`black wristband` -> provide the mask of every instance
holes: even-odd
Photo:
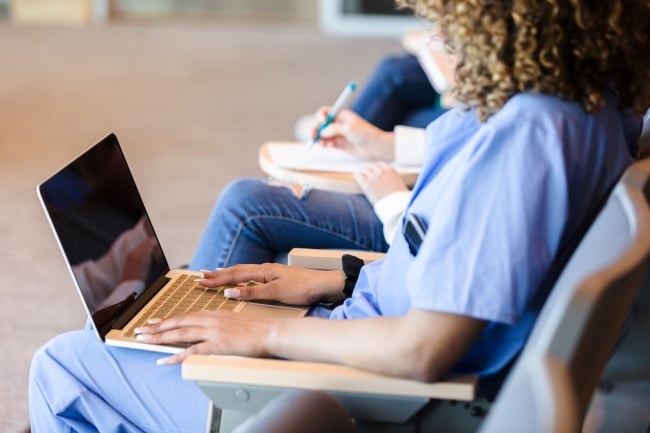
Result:
[[[342,269],[345,275],[345,279],[343,291],[346,299],[351,297],[354,288],[358,279],[359,275],[361,269],[364,264],[363,260],[355,256],[348,254],[344,254],[342,257]]]

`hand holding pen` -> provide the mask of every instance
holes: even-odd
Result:
[[[319,145],[328,148],[334,148],[342,150],[362,159],[373,160],[381,160],[390,161],[394,157],[394,132],[384,131],[368,122],[351,110],[341,109],[336,118],[328,127],[321,132]],[[320,108],[316,114],[316,119],[324,123],[332,108],[324,106]],[[312,129],[312,134],[316,135],[316,126]]]
[[[348,100],[353,93],[356,89],[356,83],[352,80],[343,90],[333,105],[331,109],[327,114],[326,120],[319,125],[317,129],[316,134],[313,140],[309,143],[309,147],[311,147],[319,141],[321,135],[321,131],[332,123],[338,114],[341,109],[346,105]]]

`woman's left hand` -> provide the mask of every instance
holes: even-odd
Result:
[[[202,286],[215,288],[223,285],[237,284],[237,286],[225,290],[224,294],[227,298],[242,300],[270,300],[292,305],[310,305],[320,302],[335,302],[343,299],[343,289],[345,277],[342,271],[325,271],[303,268],[275,263],[266,263],[264,264],[241,264],[214,271],[203,271],[204,279],[197,280]],[[253,280],[259,284],[239,285]]]
[[[396,169],[383,161],[377,162],[366,165],[354,174],[354,178],[371,204],[375,204],[379,200],[393,193],[397,192],[408,191],[407,187]]]

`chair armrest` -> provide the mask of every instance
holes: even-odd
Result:
[[[459,376],[432,383],[426,383],[378,374],[347,366],[321,363],[252,358],[232,356],[218,356],[192,355],[183,362],[182,373],[183,379],[201,382],[212,382],[245,386],[290,388],[295,389],[311,389],[332,392],[341,392],[371,395],[421,397],[433,399],[445,399],[470,401],[475,399],[478,385],[478,376]]]
[[[382,253],[360,250],[347,250],[325,249],[294,248],[289,252],[288,259],[288,264],[294,266],[306,268],[325,270],[341,270],[341,257],[345,254],[351,254],[363,260],[366,264],[382,258],[386,255]]]

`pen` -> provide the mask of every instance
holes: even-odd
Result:
[[[319,126],[315,137],[309,145],[310,148],[319,141],[321,132],[323,129],[332,123],[337,115],[346,103],[349,98],[356,89],[356,83],[352,80],[343,90],[339,96],[334,103],[330,111],[328,112],[326,120],[322,123]]]

